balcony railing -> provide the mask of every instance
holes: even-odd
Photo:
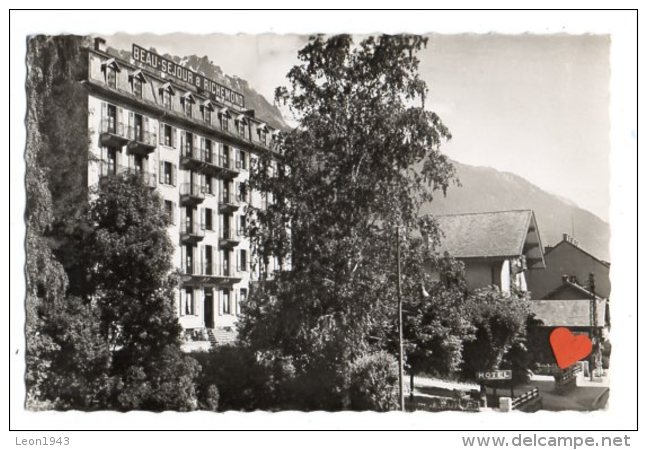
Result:
[[[231,248],[236,246],[240,243],[241,237],[237,231],[233,228],[225,228],[220,231],[219,242],[220,246],[224,248]]]
[[[203,164],[203,160],[202,151],[198,148],[188,143],[181,143],[181,166],[185,169],[192,170],[199,169]]]
[[[187,206],[194,206],[201,203],[204,200],[205,196],[200,185],[196,183],[184,183],[180,185],[180,204]]]
[[[103,117],[101,121],[100,130],[100,137],[101,145],[108,146],[121,146],[125,145],[127,141],[126,128],[123,122],[115,120],[109,117]]]
[[[228,156],[215,153],[214,151],[204,150],[203,154],[204,168],[205,173],[216,176],[228,179],[234,178],[238,175],[239,171],[231,161]]]
[[[153,131],[145,131],[138,127],[129,126],[128,129],[128,137],[129,141],[128,145],[128,149],[131,153],[147,155],[153,151],[157,146],[157,133]]]
[[[202,263],[185,260],[182,266],[182,270],[185,276],[188,276],[201,283],[224,284],[224,285],[239,282],[242,278],[242,274],[231,265],[222,265],[207,261]]]
[[[182,243],[194,244],[200,241],[204,238],[205,234],[204,230],[197,223],[184,221],[181,226],[180,233],[180,239]]]
[[[157,187],[157,175],[149,172],[143,171],[137,168],[112,164],[106,161],[101,161],[100,166],[100,176],[103,177],[116,176],[124,174],[131,174],[140,176],[142,180],[148,187],[153,188]]]
[[[239,201],[236,198],[232,193],[226,193],[221,191],[219,199],[219,212],[232,212],[238,209],[240,205]]]

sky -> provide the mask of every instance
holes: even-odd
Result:
[[[471,165],[486,166],[520,175],[541,188],[581,206],[608,221],[610,196],[609,191],[610,122],[609,115],[609,37],[600,35],[540,35],[462,34],[452,35],[430,34],[427,48],[420,53],[420,73],[430,89],[426,107],[438,113],[453,135],[452,140],[442,146],[442,150],[455,160]],[[285,75],[297,61],[297,52],[307,41],[307,36],[266,34],[260,35],[117,34],[106,38],[110,47],[130,49],[133,42],[146,47],[155,47],[158,52],[181,56],[190,55],[207,56],[226,73],[244,78],[271,102],[275,88],[286,84]]]

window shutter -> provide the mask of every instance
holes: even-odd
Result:
[[[128,111],[128,135],[129,139],[134,139],[134,114],[132,111]]]
[[[238,252],[236,252],[236,268],[237,272],[239,272],[241,271],[240,260],[240,251]]]
[[[201,269],[200,270],[200,274],[206,274],[205,265],[204,267],[205,261],[205,246],[202,246],[201,249],[201,256],[200,265]]]
[[[172,144],[173,148],[177,148],[177,142],[176,144],[177,138],[177,129],[174,127],[172,127]]]
[[[180,130],[180,145],[182,153],[183,154],[184,154],[185,148],[186,133],[184,130]]]
[[[160,158],[159,165],[159,182],[163,184],[165,184],[164,169],[164,163]]]
[[[160,120],[159,123],[159,138],[160,142],[164,144],[166,143],[165,138],[164,129],[164,125]]]
[[[219,312],[218,310],[219,315],[223,315],[224,313],[223,296],[223,292],[224,291],[220,290],[218,292],[218,304]]]
[[[107,119],[108,121],[107,114],[107,106],[106,102],[101,102],[101,130],[102,132],[107,131]]]
[[[179,302],[179,314],[180,316],[184,315],[186,297],[184,289],[180,289]]]
[[[206,189],[205,176],[204,174],[200,174],[199,177],[200,189],[202,193],[206,193]]]
[[[117,108],[117,121],[116,128],[117,134],[121,134],[119,135],[125,136],[126,133],[124,133],[123,128],[123,108],[118,107],[120,108]]]
[[[174,164],[172,166],[172,184],[173,186],[177,186],[177,166],[178,165]]]
[[[200,224],[202,230],[206,229],[205,228],[205,222],[206,208],[201,208],[200,211],[201,211]]]
[[[149,130],[149,118],[145,116],[143,119],[143,122],[144,132],[148,132]]]

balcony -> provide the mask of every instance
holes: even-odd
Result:
[[[212,152],[207,151],[205,154],[203,170],[206,174],[219,177],[225,179],[234,179],[239,173],[239,167],[236,166],[231,159],[224,155],[217,155]]]
[[[185,261],[183,265],[183,281],[185,285],[218,286],[227,286],[241,281],[242,277],[241,273],[235,270],[231,267],[220,265],[208,261],[201,264],[197,263],[192,263]]]
[[[127,174],[140,176],[144,184],[153,189],[157,187],[157,175],[153,173],[148,172],[135,168],[111,164],[106,161],[101,161],[100,166],[100,179],[102,180],[108,177],[113,177]]]
[[[220,213],[231,213],[235,211],[239,208],[240,204],[239,202],[232,193],[223,193],[221,190],[221,193],[218,204],[218,209]]]
[[[236,246],[240,243],[242,237],[241,233],[236,230],[232,228],[228,229],[226,228],[221,230],[221,233],[219,239],[219,244],[221,248],[232,248]]]
[[[116,121],[108,116],[101,119],[100,132],[100,142],[102,146],[121,147],[127,143],[128,139],[126,133],[126,128],[123,123],[124,122]]]
[[[189,170],[196,170],[200,169],[203,165],[202,156],[202,151],[187,143],[181,144],[181,155],[180,164],[182,169]]]
[[[205,196],[200,186],[196,183],[183,183],[180,187],[180,204],[183,206],[196,206],[204,201]]]
[[[186,221],[182,223],[180,233],[180,240],[182,244],[196,244],[204,239],[205,233],[203,229],[199,225],[194,222],[186,222]]]
[[[157,146],[157,135],[155,132],[145,131],[138,127],[128,127],[128,135],[129,141],[127,147],[129,153],[145,156],[153,152]]]

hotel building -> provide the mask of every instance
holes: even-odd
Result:
[[[187,340],[186,349],[203,349],[214,343],[227,343],[235,338],[235,328],[241,304],[249,294],[250,283],[272,273],[281,264],[276,259],[265,265],[256,261],[245,232],[247,206],[266,207],[272,195],[250,191],[246,186],[250,171],[259,154],[270,151],[272,139],[278,131],[269,126],[250,109],[246,109],[243,95],[150,51],[133,44],[130,60],[122,60],[104,50],[105,41],[97,37],[87,52],[87,78],[83,81],[88,93],[87,110],[89,141],[88,186],[96,185],[103,178],[126,172],[136,172],[163,198],[163,206],[169,218],[169,235],[175,247],[173,262],[183,275],[176,299],[177,312]]]

